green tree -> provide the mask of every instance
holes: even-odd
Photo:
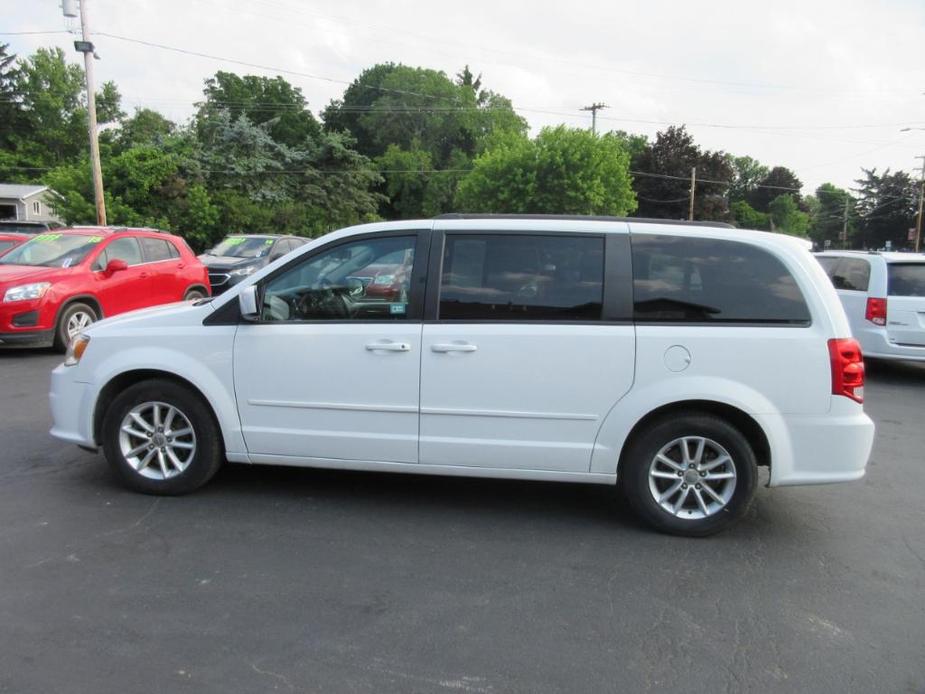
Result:
[[[657,134],[655,142],[651,143],[633,159],[632,169],[640,173],[634,178],[634,188],[639,200],[639,216],[686,220],[688,216],[691,168],[696,167],[698,182],[696,188],[694,218],[720,220],[728,217],[728,205],[726,195],[727,182],[732,181],[733,173],[728,156],[721,152],[702,151],[695,143],[692,136],[684,128],[672,126]]]
[[[753,208],[762,212],[770,212],[770,202],[783,194],[793,195],[795,201],[799,206],[802,184],[793,172],[782,166],[775,166],[763,177],[759,181],[747,195],[746,199]]]
[[[844,225],[846,201],[847,203],[848,239],[853,239],[857,230],[857,221],[856,202],[847,190],[841,189],[830,183],[823,183],[816,190],[811,203],[807,197],[812,211],[810,225],[809,234],[813,241],[821,247],[825,247],[825,242],[830,241],[834,247],[841,247],[841,237]]]
[[[894,248],[901,248],[908,245],[907,235],[909,229],[914,227],[916,216],[919,184],[906,173],[901,171],[890,173],[889,168],[879,175],[875,169],[862,169],[863,177],[857,180],[858,188],[857,210],[859,214],[859,229],[858,240],[864,247],[876,249],[884,247],[889,240]]]
[[[205,100],[200,103],[195,119],[196,125],[200,138],[207,141],[212,137],[211,131],[216,125],[215,119],[227,111],[233,123],[243,116],[253,125],[266,127],[266,131],[274,141],[290,147],[301,147],[308,140],[316,140],[321,133],[321,125],[307,107],[307,103],[300,89],[279,76],[273,78],[251,75],[240,76],[233,73],[219,71],[205,82],[204,94]],[[217,127],[223,127],[221,120]]]
[[[629,171],[629,156],[620,137],[610,134],[598,136],[587,131],[560,127],[544,128],[534,141],[520,134],[513,134],[475,159],[473,170],[460,182],[457,198],[458,206],[465,211],[511,213],[560,213],[622,215],[630,214],[636,207]]]
[[[774,198],[769,205],[769,214],[771,225],[771,230],[790,235],[807,238],[809,226],[809,215],[800,209],[793,194],[783,194]]]
[[[768,214],[756,211],[748,203],[743,200],[738,200],[730,204],[730,211],[736,226],[747,229],[764,230],[770,230],[770,220]]]
[[[122,121],[121,126],[115,135],[119,147],[124,149],[137,145],[156,145],[164,142],[176,129],[175,124],[156,111],[146,108],[138,108],[132,116]]]
[[[754,158],[747,156],[730,157],[734,176],[733,181],[729,188],[729,200],[734,201],[744,201],[752,194],[758,184],[769,175],[770,171],[767,167]]]

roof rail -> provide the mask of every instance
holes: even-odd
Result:
[[[516,220],[550,220],[573,221],[599,221],[666,224],[705,227],[736,228],[733,224],[715,221],[697,221],[634,217],[558,214],[508,214],[486,213],[445,213],[434,217],[435,220],[477,220],[481,219]]]

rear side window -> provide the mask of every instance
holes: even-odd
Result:
[[[868,291],[870,277],[870,264],[866,260],[842,257],[830,276],[836,289],[856,291]]]
[[[139,240],[144,251],[145,258],[147,262],[153,262],[171,259],[170,246],[166,240],[142,237]]]
[[[810,314],[804,298],[792,276],[783,263],[768,252],[745,243],[722,240],[676,236],[634,235],[632,241],[634,284],[634,318],[638,322],[807,325],[810,321]]]
[[[816,256],[817,260],[831,280],[839,260],[839,257],[827,256]]]
[[[904,296],[925,297],[925,263],[889,263],[888,268],[888,296]]]
[[[441,320],[492,321],[596,321],[601,319],[603,296],[604,238],[593,236],[486,234],[460,235],[450,234],[446,237],[440,293],[439,316]]]

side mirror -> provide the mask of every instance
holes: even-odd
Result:
[[[109,261],[104,270],[104,274],[108,277],[120,271],[124,271],[128,269],[127,263],[121,259],[113,259]]]
[[[239,292],[238,299],[240,312],[243,320],[251,322],[258,320],[257,295],[257,289],[256,285],[249,285]]]

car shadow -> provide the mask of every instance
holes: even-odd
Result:
[[[53,356],[59,356],[63,361],[64,355],[50,347],[0,347],[0,359],[32,359]]]
[[[902,361],[882,360],[866,358],[865,363],[866,375],[870,381],[893,385],[906,385],[913,383],[925,385],[925,363]]]

